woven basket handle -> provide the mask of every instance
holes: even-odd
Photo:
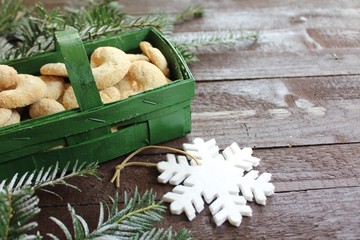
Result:
[[[99,107],[103,105],[101,101],[99,93],[95,83],[93,75],[90,67],[89,60],[82,42],[77,30],[71,27],[67,27],[65,31],[59,31],[55,33],[57,45],[64,59],[64,61],[69,77],[71,83],[75,93],[75,95],[81,111],[83,111],[94,108]]]

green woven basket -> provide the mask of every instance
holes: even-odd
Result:
[[[0,179],[8,178],[16,173],[20,173],[54,165],[57,161],[61,167],[70,162],[104,162],[128,153],[140,147],[151,144],[156,144],[186,135],[191,131],[191,117],[190,106],[195,90],[195,81],[185,62],[179,53],[160,32],[154,29],[144,29],[82,43],[77,31],[72,28],[65,31],[56,33],[56,51],[48,52],[32,57],[4,63],[13,67],[20,73],[38,75],[40,67],[46,63],[57,62],[64,62],[69,74],[69,79],[74,89],[76,97],[80,107],[74,110],[69,110],[55,114],[30,120],[25,120],[20,123],[0,128]],[[99,46],[111,46],[119,48],[128,53],[139,53],[139,43],[144,40],[149,42],[164,54],[168,62],[173,82],[164,86],[135,95],[120,101],[104,105],[102,103],[92,75],[89,63],[89,56]],[[118,131],[112,131],[115,127]]]

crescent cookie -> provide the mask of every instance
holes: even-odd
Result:
[[[20,122],[20,115],[16,110],[12,110],[3,108],[0,108],[0,127],[3,126],[5,126],[13,124]]]
[[[0,108],[0,126],[4,126],[5,123],[8,122],[12,114],[12,110],[4,108]]]
[[[122,80],[115,85],[115,86],[118,90],[120,94],[120,99],[124,99],[139,92],[140,90],[138,85],[137,82],[131,79],[130,79],[128,75],[126,75]]]
[[[167,84],[167,80],[164,74],[154,65],[148,62],[144,61],[137,61],[133,63],[132,64],[128,73],[128,77],[129,81],[135,81],[139,89],[137,90],[143,91],[158,87]]]
[[[0,90],[5,90],[15,86],[17,82],[17,71],[13,68],[9,66],[5,65],[0,65]]]
[[[134,62],[140,60],[148,61],[148,62],[150,61],[148,57],[146,55],[142,54],[127,54],[128,58],[131,61],[129,62]]]
[[[115,87],[113,87],[115,86],[104,89],[99,92],[102,102],[105,104],[113,102],[120,100],[120,94],[119,90]]]
[[[12,113],[10,119],[2,126],[7,126],[12,124],[19,123],[21,119],[21,117],[19,113],[20,112],[15,111],[17,110],[12,110]]]
[[[52,114],[66,110],[62,104],[53,99],[45,98],[44,98],[31,105],[29,109],[29,114],[31,118],[36,118],[38,117]]]
[[[65,108],[66,109],[71,109],[78,108],[79,106],[77,102],[77,100],[72,86],[69,86],[65,91],[63,96],[62,97],[62,104]]]
[[[157,66],[163,73],[166,77],[169,77],[170,73],[167,61],[165,57],[159,49],[152,46],[149,42],[143,41],[140,44],[140,48],[147,57],[149,58],[150,62]]]
[[[23,74],[17,74],[17,85],[15,89],[7,90],[0,92],[0,108],[10,108],[8,109],[23,107],[31,104],[35,102],[40,100],[45,95],[46,89],[46,85],[40,78],[31,75]]]
[[[131,63],[126,53],[119,49],[114,47],[100,47],[95,50],[91,56],[90,63],[95,81],[98,88],[100,90],[107,88],[112,86],[121,80],[127,73],[130,67]]]
[[[68,77],[68,75],[65,64],[63,63],[57,62],[59,63],[50,63],[43,65],[40,69],[40,73],[43,75],[48,75],[64,77]]]
[[[39,77],[45,82],[47,89],[44,98],[48,98],[56,100],[60,98],[63,95],[65,86],[65,82],[63,78],[58,76],[48,76],[44,75]]]

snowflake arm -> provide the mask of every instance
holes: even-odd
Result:
[[[167,154],[166,156],[168,161],[164,162],[164,161],[158,163],[157,166],[158,171],[162,173],[158,178],[158,182],[162,183],[166,183],[168,182],[173,185],[177,185],[179,184],[185,179],[189,176],[190,176],[192,171],[190,166],[185,156],[177,156],[178,162],[176,160],[176,156],[173,154]]]
[[[214,159],[221,156],[219,153],[219,148],[216,143],[215,139],[211,139],[211,140],[205,142],[203,139],[199,138],[195,138],[192,143],[187,143],[183,144],[183,150],[195,157],[199,160],[202,161],[208,159]]]
[[[170,209],[172,213],[178,215],[185,211],[186,214],[189,220],[192,220],[195,216],[195,210],[200,213],[204,208],[204,202],[201,197],[202,193],[198,191],[199,187],[194,186],[188,181],[183,183],[186,185],[179,185],[182,182],[186,179],[193,173],[196,166],[191,166],[188,162],[186,157],[182,156],[176,156],[172,154],[167,154],[167,161],[158,163],[157,167],[161,174],[158,178],[158,181],[162,183],[166,183],[168,182],[173,185],[177,185],[173,190],[172,192],[166,193],[163,197],[163,201],[167,202],[171,202]]]
[[[196,215],[195,210],[199,213],[204,209],[204,202],[201,197],[201,189],[195,186],[190,187],[182,185],[179,185],[174,188],[172,192],[166,193],[163,197],[163,201],[167,202],[171,202],[170,206],[170,210],[172,214],[180,215],[184,211],[190,221],[194,219]]]
[[[275,188],[273,184],[269,182],[271,178],[271,174],[269,173],[265,173],[261,174],[258,178],[258,171],[253,170],[246,174],[243,178],[239,179],[238,184],[239,187],[243,196],[244,196],[247,201],[253,201],[254,196],[257,203],[262,205],[266,205],[266,196],[271,196],[274,192]]]
[[[251,148],[246,148],[240,149],[240,148],[237,143],[234,143],[230,145],[230,147],[225,148],[223,152],[222,153],[228,164],[231,164],[237,167],[244,169],[246,171],[250,171],[255,165],[255,167],[259,165],[260,161],[260,159],[252,156],[253,152]]]
[[[233,226],[240,226],[242,220],[242,216],[252,216],[252,211],[250,207],[246,205],[246,201],[244,197],[238,195],[232,194],[230,198],[226,197],[219,196],[209,207],[212,214],[215,222],[217,226],[222,225],[227,219]]]

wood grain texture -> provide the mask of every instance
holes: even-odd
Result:
[[[293,9],[300,9],[304,11],[312,11],[307,7],[310,6],[314,9],[355,9],[360,7],[360,3],[355,0],[346,0],[341,2],[332,1],[329,5],[329,1],[323,0],[314,2],[310,0],[300,1],[302,2],[291,0],[274,0],[270,2],[259,0],[242,0],[244,1],[228,0],[223,1],[211,0],[207,1],[199,0],[188,0],[174,1],[158,0],[154,1],[138,0],[135,5],[132,0],[121,0],[125,10],[131,13],[136,13],[140,14],[150,12],[155,12],[159,10],[167,12],[177,12],[177,10],[191,5],[201,5],[208,10],[219,9],[223,10],[223,11],[236,9],[239,10],[252,10],[256,9],[259,11],[269,11],[267,12]]]
[[[159,226],[166,227],[172,226],[175,232],[185,227],[190,230],[195,239],[279,239],[357,239],[360,233],[359,228],[360,220],[359,211],[354,211],[355,206],[359,206],[360,202],[358,196],[360,192],[360,187],[328,189],[319,191],[313,190],[298,192],[278,193],[273,197],[269,199],[265,207],[250,203],[253,213],[253,217],[244,217],[242,222],[239,228],[234,227],[227,223],[217,228],[212,220],[212,216],[207,207],[203,212],[199,213],[193,221],[189,222],[184,215],[174,216],[169,213],[165,214],[165,219]],[[75,206],[76,212],[87,220],[91,228],[95,227],[97,223],[98,211],[98,206]],[[48,216],[54,216],[64,221],[69,217],[65,212],[67,211],[66,207],[49,208],[45,208]],[[45,218],[39,218],[38,221],[42,227],[41,232],[59,232],[59,228]]]
[[[277,189],[275,195],[269,198],[265,207],[250,203],[254,212],[252,218],[244,218],[240,227],[236,228],[227,224],[220,227],[215,226],[207,206],[192,222],[188,222],[184,214],[177,216],[166,213],[162,226],[171,226],[178,230],[184,227],[190,229],[195,237],[200,236],[206,239],[233,239],[236,235],[252,239],[260,237],[269,238],[312,238],[316,236],[335,238],[335,237],[348,238],[356,237],[360,232],[357,226],[360,220],[359,213],[356,207],[360,202],[358,195],[360,191],[359,184],[360,162],[360,144],[345,145],[330,145],[306,147],[266,149],[256,149],[254,155],[261,158],[262,162],[257,169],[261,172],[270,172],[274,175],[272,181]],[[100,169],[103,174],[103,183],[89,179],[73,179],[72,182],[82,187],[82,194],[70,188],[57,187],[57,192],[61,192],[64,198],[62,201],[57,198],[46,193],[40,193],[41,204],[43,211],[38,220],[41,226],[40,231],[58,231],[56,226],[46,219],[50,216],[54,216],[70,224],[66,210],[66,203],[71,203],[80,215],[87,219],[93,228],[97,224],[98,208],[98,202],[103,201],[109,202],[108,196],[113,196],[117,191],[121,194],[125,190],[132,193],[135,186],[139,187],[140,192],[153,188],[157,193],[159,197],[172,189],[171,185],[164,185],[156,183],[157,170],[151,169],[131,167],[124,170],[122,177],[122,186],[120,190],[116,190],[113,185],[107,182],[111,175],[112,169],[117,162],[113,161],[102,165]],[[142,161],[146,159],[152,162],[157,162],[164,159],[164,156],[157,155],[153,156],[136,157],[133,161]],[[143,181],[138,181],[140,175]],[[336,223],[336,228],[332,225]]]
[[[360,186],[360,165],[356,163],[360,162],[360,144],[339,144],[335,145],[309,146],[299,147],[273,148],[255,149],[253,155],[261,159],[261,165],[255,169],[261,172],[270,172],[272,175],[272,181],[276,188],[276,193],[334,188],[343,188]],[[121,183],[121,189],[116,189],[113,184],[109,182],[114,172],[114,167],[123,160],[123,157],[100,165],[100,171],[102,182],[92,178],[73,178],[70,182],[76,185],[80,186],[82,193],[73,189],[61,186],[55,188],[56,192],[60,192],[64,198],[62,202],[57,196],[51,195],[45,192],[38,192],[41,199],[40,205],[45,207],[56,206],[64,206],[68,202],[74,205],[95,205],[101,201],[109,201],[109,196],[113,196],[118,191],[120,195],[125,191],[131,194],[134,192],[134,188],[138,186],[141,193],[147,189],[155,189],[160,197],[174,187],[168,184],[164,185],[157,182],[157,177],[159,173],[156,168],[132,167],[125,168],[122,172]],[[146,161],[155,163],[166,160],[165,153],[153,153],[145,152],[146,153],[135,158],[131,161],[138,162]],[[182,148],[179,145],[173,147]],[[139,176],[143,179],[139,182]]]
[[[227,52],[202,53],[198,55],[199,62],[191,65],[191,69],[196,79],[205,80],[222,80],[268,78],[291,77],[314,76],[325,76],[332,75],[336,76],[343,75],[354,75],[359,74],[359,69],[356,63],[360,60],[358,56],[360,52],[358,48],[353,49],[337,50],[337,49],[303,52],[252,52],[244,51],[240,53],[240,49]]]
[[[244,79],[274,77],[312,76],[359,74],[359,68],[355,65],[358,60],[358,53],[360,32],[354,27],[360,22],[360,9],[352,4],[341,6],[332,5],[327,7],[320,3],[308,8],[306,4],[296,5],[292,2],[277,2],[266,7],[262,6],[251,7],[255,3],[235,3],[239,6],[233,7],[234,1],[225,1],[220,8],[211,8],[211,4],[207,4],[205,17],[193,21],[189,24],[181,24],[176,27],[174,39],[208,37],[222,31],[230,31],[234,34],[240,34],[243,30],[252,32],[259,31],[259,39],[255,42],[245,41],[234,46],[229,50],[225,48],[217,47],[215,51],[199,51],[199,63],[193,64],[193,72],[196,78],[203,80]]]
[[[354,128],[360,116],[360,102],[358,95],[360,88],[360,78],[356,76],[349,76],[339,77],[297,78],[288,78],[245,81],[233,81],[201,82],[197,83],[196,94],[192,107],[193,113],[193,131],[190,137],[216,138],[223,148],[233,141],[252,147],[270,147],[323,144],[330,143],[358,142],[360,134],[358,128]]]
[[[360,203],[360,131],[358,127],[360,116],[360,33],[358,29],[360,22],[360,2],[356,0],[332,1],[322,0],[318,1],[252,0],[236,1],[196,0],[168,1],[162,0],[144,1],[120,1],[128,13],[140,15],[160,10],[171,15],[190,5],[202,4],[205,8],[205,17],[176,25],[173,40],[206,37],[228,31],[238,35],[243,31],[259,31],[259,38],[256,42],[244,41],[228,47],[218,46],[212,49],[201,49],[197,52],[200,61],[189,65],[196,79],[196,96],[192,104],[193,131],[188,136],[164,143],[163,145],[180,148],[182,143],[189,142],[196,137],[215,138],[222,149],[236,141],[241,147],[254,147],[254,156],[262,158],[262,162],[256,170],[272,173],[272,181],[276,188],[276,193],[268,199],[266,207],[250,204],[253,210],[253,217],[244,218],[239,229],[226,224],[216,228],[207,207],[190,223],[184,215],[176,216],[166,213],[165,220],[159,226],[173,226],[174,231],[185,227],[191,230],[194,239],[359,239],[360,211],[357,207]],[[157,183],[158,171],[154,168],[141,168],[131,167],[123,170],[121,188],[117,190],[109,181],[112,176],[114,167],[125,158],[121,157],[100,165],[101,182],[91,178],[75,178],[70,181],[79,187],[83,192],[59,186],[54,189],[64,200],[43,192],[38,192],[42,212],[37,219],[42,233],[49,232],[60,233],[59,229],[47,218],[53,215],[70,225],[70,219],[66,207],[67,203],[73,205],[78,213],[89,221],[91,228],[96,227],[99,201],[110,203],[109,198],[118,192],[122,200],[124,190],[132,194],[136,185],[141,192],[151,188],[156,192],[159,200],[163,194],[172,190],[173,186]],[[158,162],[164,160],[166,151],[152,150],[135,157],[134,161]],[[43,1],[48,8],[64,5],[66,0]],[[33,4],[34,0],[25,0],[29,4]]]
[[[360,34],[356,27],[360,22],[360,10],[358,4],[354,1],[347,1],[341,6],[335,2],[327,5],[322,0],[318,3],[311,3],[311,8],[307,7],[306,3],[299,3],[284,1],[275,1],[266,5],[261,1],[224,1],[220,4],[216,1],[207,1],[204,5],[206,13],[203,18],[179,25],[175,29],[175,39],[201,36],[205,38],[213,35],[218,31],[231,31],[235,34],[239,34],[242,30],[259,31],[259,38],[257,42],[246,41],[234,46],[230,50],[217,47],[215,51],[204,53],[200,50],[198,54],[200,61],[194,64],[192,69],[196,78],[204,80],[237,79],[245,79],[275,77],[315,76],[359,74],[359,69],[356,64],[359,60]],[[169,13],[178,11],[190,5],[195,5],[202,1],[179,1],[175,2],[161,1],[157,2],[149,1],[144,1],[133,4],[126,0],[123,4],[125,10],[131,13],[144,14],[155,12],[161,5],[161,10]],[[43,3],[50,8],[61,4],[62,0],[49,3]],[[29,5],[34,2],[28,0]]]

